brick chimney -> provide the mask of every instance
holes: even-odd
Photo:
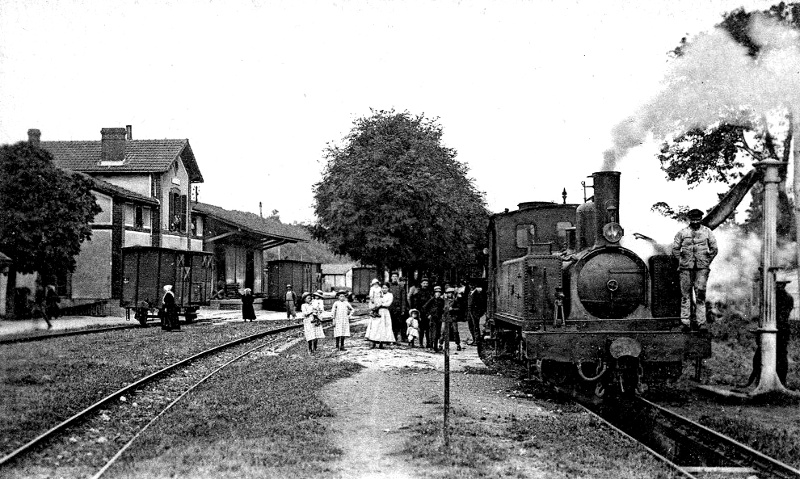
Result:
[[[132,140],[132,125],[126,125],[126,133],[127,131],[126,139],[128,140]]]
[[[124,160],[125,148],[125,144],[127,133],[126,128],[103,128],[101,131],[101,162],[121,162]]]
[[[38,148],[40,144],[41,132],[39,129],[29,129],[27,133],[28,135],[28,141],[30,145]]]

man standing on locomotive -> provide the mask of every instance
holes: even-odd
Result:
[[[679,262],[678,268],[680,273],[681,303],[681,321],[685,330],[704,328],[706,319],[705,302],[706,287],[711,263],[718,253],[717,242],[711,229],[701,224],[703,213],[700,209],[693,209],[688,212],[689,226],[680,230],[675,236],[672,248],[672,254]],[[691,305],[692,292],[694,292],[695,300],[695,323],[691,322]]]

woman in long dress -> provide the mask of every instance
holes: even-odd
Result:
[[[255,299],[250,288],[245,288],[241,299],[242,303],[242,311],[243,321],[245,322],[249,320],[251,321],[255,321],[256,315],[253,304]]]
[[[395,338],[392,327],[391,316],[389,311],[389,307],[393,301],[393,296],[389,291],[389,283],[384,283],[382,287],[382,294],[379,304],[378,313],[378,317],[370,318],[370,322],[368,328],[368,334],[367,339],[373,342],[371,348],[379,347],[383,349],[383,343],[391,343],[395,342]]]
[[[317,348],[317,341],[325,337],[324,331],[321,324],[321,317],[312,304],[312,295],[305,292],[302,298],[304,302],[301,307],[301,313],[303,317],[304,327],[304,335],[307,342],[309,355],[313,354]]]

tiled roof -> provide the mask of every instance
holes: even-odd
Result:
[[[72,171],[70,173],[77,175],[89,180],[94,184],[93,189],[113,197],[122,198],[131,200],[156,206],[160,203],[155,199],[126,189],[99,179],[90,176],[84,173]]]
[[[306,241],[310,239],[309,235],[303,232],[300,228],[296,228],[289,225],[285,225],[275,220],[261,217],[253,213],[246,212],[235,210],[227,210],[217,206],[198,202],[199,203],[192,203],[192,210],[224,222],[258,234],[291,240],[291,242],[302,241]]]
[[[66,169],[87,173],[140,173],[163,172],[168,170],[176,158],[183,153],[186,168],[192,182],[204,182],[189,144],[187,139],[164,139],[162,140],[125,140],[125,147],[124,160],[121,165],[101,166],[101,141],[41,141],[40,146],[48,151],[53,155],[56,166]]]

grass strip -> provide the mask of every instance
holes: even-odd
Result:
[[[412,428],[412,434],[404,452],[423,462],[419,469],[427,471],[425,477],[440,479],[521,478],[551,477],[556,478],[668,478],[674,476],[649,455],[630,446],[628,442],[617,437],[588,415],[579,412],[518,418],[510,415],[501,426],[477,420],[466,415],[455,415],[452,421],[450,448],[445,449],[442,438],[441,423],[437,421],[418,424]]]
[[[766,455],[797,468],[800,467],[800,438],[796,435],[796,429],[780,427],[766,427],[761,423],[748,418],[738,417],[728,415],[722,416],[701,416],[699,423],[728,436],[761,452]]]
[[[327,383],[357,372],[363,367],[354,363],[329,360],[323,355],[313,358],[290,356],[263,356],[232,365],[199,389],[146,433],[113,473],[113,477],[212,477],[216,478],[283,477],[291,478],[331,476],[333,462],[342,456],[343,450],[332,442],[324,418],[332,417],[334,412],[315,393]]]
[[[163,332],[158,328],[134,329],[80,336],[73,336],[37,342],[4,345],[0,350],[0,397],[2,401],[0,409],[0,451],[9,451],[112,392],[129,383],[174,362],[211,347],[265,329],[265,324],[250,323],[225,326],[196,326],[172,333]],[[277,323],[268,327],[276,327],[283,324]]]

